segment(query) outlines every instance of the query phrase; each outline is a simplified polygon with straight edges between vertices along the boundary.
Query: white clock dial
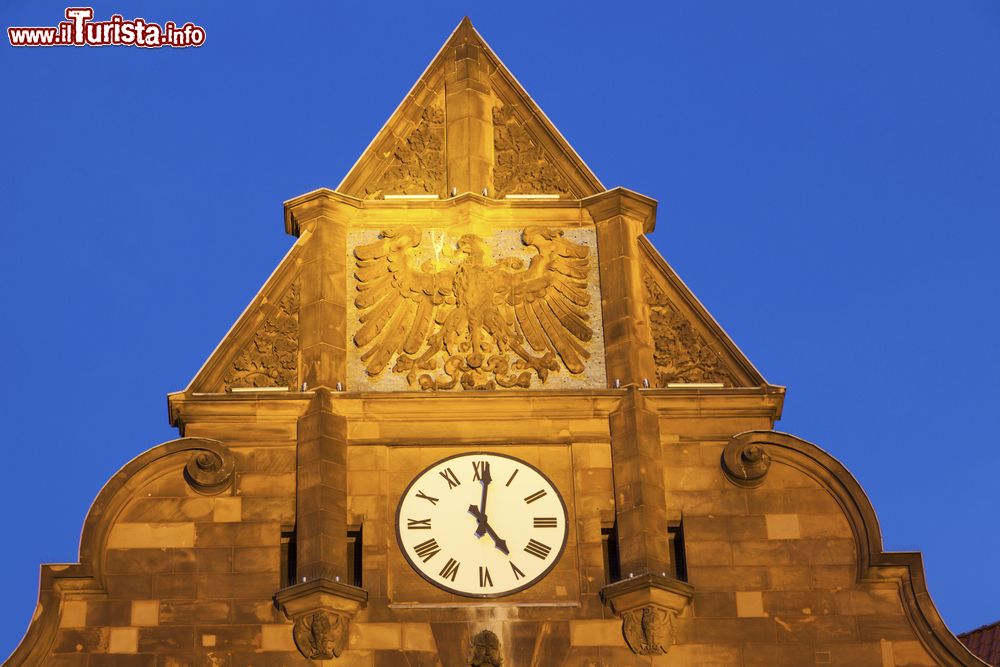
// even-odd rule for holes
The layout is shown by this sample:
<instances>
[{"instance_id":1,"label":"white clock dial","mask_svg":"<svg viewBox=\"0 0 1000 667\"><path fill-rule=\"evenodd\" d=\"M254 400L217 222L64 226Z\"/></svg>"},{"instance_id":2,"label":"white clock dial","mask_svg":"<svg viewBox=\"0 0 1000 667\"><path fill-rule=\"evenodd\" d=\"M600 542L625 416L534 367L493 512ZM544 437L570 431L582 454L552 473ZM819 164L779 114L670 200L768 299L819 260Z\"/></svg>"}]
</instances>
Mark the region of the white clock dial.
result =
<instances>
[{"instance_id":1,"label":"white clock dial","mask_svg":"<svg viewBox=\"0 0 1000 667\"><path fill-rule=\"evenodd\" d=\"M568 535L568 518L565 504L558 491L547 477L532 465L508 455L486 452L476 452L457 455L440 460L416 476L403 493L396 514L396 529L399 546L405 558L420 575L436 586L459 595L475 597L497 597L511 594L535 584L552 569L562 554Z\"/></svg>"}]
</instances>

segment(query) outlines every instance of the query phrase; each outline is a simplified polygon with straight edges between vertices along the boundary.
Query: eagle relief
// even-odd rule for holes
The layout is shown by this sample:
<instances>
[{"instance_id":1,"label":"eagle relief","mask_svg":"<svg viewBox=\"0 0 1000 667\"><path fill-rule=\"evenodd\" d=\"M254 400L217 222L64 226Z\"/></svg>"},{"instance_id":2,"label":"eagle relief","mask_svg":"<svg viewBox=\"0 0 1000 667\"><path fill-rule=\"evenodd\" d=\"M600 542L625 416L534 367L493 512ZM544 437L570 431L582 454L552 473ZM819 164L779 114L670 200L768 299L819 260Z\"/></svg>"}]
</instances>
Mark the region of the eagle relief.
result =
<instances>
[{"instance_id":1,"label":"eagle relief","mask_svg":"<svg viewBox=\"0 0 1000 667\"><path fill-rule=\"evenodd\" d=\"M519 230L501 230L486 238L469 232L455 238L444 231L407 226L385 230L354 245L356 315L351 327L364 383L379 389L421 389L425 390L527 388L540 384L560 386L604 385L603 345L592 231L583 229L566 230L536 226Z\"/></svg>"}]
</instances>

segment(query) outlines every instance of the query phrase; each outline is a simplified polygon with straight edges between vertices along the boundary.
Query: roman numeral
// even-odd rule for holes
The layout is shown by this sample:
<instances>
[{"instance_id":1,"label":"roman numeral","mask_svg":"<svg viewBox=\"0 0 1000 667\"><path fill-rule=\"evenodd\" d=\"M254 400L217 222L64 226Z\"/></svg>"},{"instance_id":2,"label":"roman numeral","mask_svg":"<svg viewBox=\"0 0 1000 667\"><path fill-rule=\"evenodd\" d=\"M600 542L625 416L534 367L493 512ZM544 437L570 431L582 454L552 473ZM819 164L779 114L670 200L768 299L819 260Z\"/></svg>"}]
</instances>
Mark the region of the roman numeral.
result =
<instances>
[{"instance_id":1,"label":"roman numeral","mask_svg":"<svg viewBox=\"0 0 1000 667\"><path fill-rule=\"evenodd\" d=\"M512 562L514 561L509 561L512 570L516 580L520 580L519 579L524 577L526 575Z\"/></svg>"},{"instance_id":2,"label":"roman numeral","mask_svg":"<svg viewBox=\"0 0 1000 667\"><path fill-rule=\"evenodd\" d=\"M529 504L547 495L547 492L544 490L540 490L524 498L525 502Z\"/></svg>"},{"instance_id":3,"label":"roman numeral","mask_svg":"<svg viewBox=\"0 0 1000 667\"><path fill-rule=\"evenodd\" d=\"M441 551L441 550L435 539L432 538L415 546L414 550L418 556L425 562L429 561L432 557Z\"/></svg>"},{"instance_id":4,"label":"roman numeral","mask_svg":"<svg viewBox=\"0 0 1000 667\"><path fill-rule=\"evenodd\" d=\"M481 588L488 586L493 587L493 582L491 576L489 572L488 567L479 566L479 579Z\"/></svg>"},{"instance_id":5,"label":"roman numeral","mask_svg":"<svg viewBox=\"0 0 1000 667\"><path fill-rule=\"evenodd\" d=\"M413 519L407 518L407 529L431 529L431 518L423 519ZM537 518L536 520L536 528L537 526Z\"/></svg>"},{"instance_id":6,"label":"roman numeral","mask_svg":"<svg viewBox=\"0 0 1000 667\"><path fill-rule=\"evenodd\" d=\"M535 517L533 521L533 528L557 528L557 521L556 517ZM429 528L429 524L427 527Z\"/></svg>"},{"instance_id":7,"label":"roman numeral","mask_svg":"<svg viewBox=\"0 0 1000 667\"><path fill-rule=\"evenodd\" d=\"M459 569L460 563L451 558L450 557L445 565L439 573L442 578L449 579L454 582Z\"/></svg>"},{"instance_id":8,"label":"roman numeral","mask_svg":"<svg viewBox=\"0 0 1000 667\"><path fill-rule=\"evenodd\" d=\"M473 481L482 481L482 474L484 470L486 465L486 461L473 461L472 463L474 470L474 474Z\"/></svg>"},{"instance_id":9,"label":"roman numeral","mask_svg":"<svg viewBox=\"0 0 1000 667\"><path fill-rule=\"evenodd\" d=\"M519 471L519 467L518 469L515 469L515 470L507 481L505 486L509 487L511 483L512 482Z\"/></svg>"},{"instance_id":10,"label":"roman numeral","mask_svg":"<svg viewBox=\"0 0 1000 667\"><path fill-rule=\"evenodd\" d=\"M545 559L551 551L551 547L548 546L533 539L532 538L524 549L524 551L541 559Z\"/></svg>"},{"instance_id":11,"label":"roman numeral","mask_svg":"<svg viewBox=\"0 0 1000 667\"><path fill-rule=\"evenodd\" d=\"M424 493L420 490L417 491L416 497L424 499L428 501L433 505L437 506L436 505L439 499L434 497L429 496Z\"/></svg>"},{"instance_id":12,"label":"roman numeral","mask_svg":"<svg viewBox=\"0 0 1000 667\"><path fill-rule=\"evenodd\" d=\"M449 490L459 485L460 485L460 481L452 470L453 469L448 468L444 471L438 473L448 482Z\"/></svg>"}]
</instances>

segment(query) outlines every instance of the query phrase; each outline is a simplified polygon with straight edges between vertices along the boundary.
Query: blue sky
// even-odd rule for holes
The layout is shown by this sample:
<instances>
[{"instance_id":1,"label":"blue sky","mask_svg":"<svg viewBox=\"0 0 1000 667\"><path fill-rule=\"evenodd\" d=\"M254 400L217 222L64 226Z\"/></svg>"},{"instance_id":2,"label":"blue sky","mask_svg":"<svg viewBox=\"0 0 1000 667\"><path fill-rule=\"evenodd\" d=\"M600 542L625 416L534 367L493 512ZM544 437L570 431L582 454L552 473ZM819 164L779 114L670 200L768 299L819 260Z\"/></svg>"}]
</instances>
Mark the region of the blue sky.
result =
<instances>
[{"instance_id":1,"label":"blue sky","mask_svg":"<svg viewBox=\"0 0 1000 667\"><path fill-rule=\"evenodd\" d=\"M208 38L201 49L16 49L0 43L0 120L4 158L0 163L0 278L6 287L0 341L7 371L0 388L5 460L0 472L0 524L6 527L0 569L7 600L0 611L0 655L18 643L35 605L38 563L74 561L85 511L107 478L139 452L177 435L167 424L165 393L183 388L294 240L282 233L281 201L322 186L334 188L465 13L607 187L622 185L660 200L654 243L769 381L789 387L779 428L821 445L854 472L876 507L888 549L923 551L931 594L949 627L958 632L1000 619L996 465L1000 368L997 260L1000 204L1000 4L992 0L787 2L527 3L426 2L395 5L334 2L261 3L123 2L94 5L99 20L113 13L204 25ZM65 4L0 1L1 25L56 25Z\"/></svg>"}]
</instances>

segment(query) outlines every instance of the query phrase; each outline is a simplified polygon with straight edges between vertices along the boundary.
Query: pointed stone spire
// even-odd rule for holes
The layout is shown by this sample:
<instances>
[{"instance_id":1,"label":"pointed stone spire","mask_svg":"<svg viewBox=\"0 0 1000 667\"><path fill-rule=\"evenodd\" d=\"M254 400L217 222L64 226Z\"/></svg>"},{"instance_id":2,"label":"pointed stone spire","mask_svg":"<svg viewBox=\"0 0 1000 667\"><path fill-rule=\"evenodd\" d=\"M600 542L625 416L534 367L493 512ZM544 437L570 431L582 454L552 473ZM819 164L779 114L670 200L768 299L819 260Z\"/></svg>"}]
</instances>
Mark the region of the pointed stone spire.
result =
<instances>
[{"instance_id":1,"label":"pointed stone spire","mask_svg":"<svg viewBox=\"0 0 1000 667\"><path fill-rule=\"evenodd\" d=\"M499 198L509 194L556 194L563 198L583 198L606 190L466 18L462 20L399 106L336 190L358 198L375 199L394 194L450 196L470 192Z\"/></svg>"}]
</instances>

